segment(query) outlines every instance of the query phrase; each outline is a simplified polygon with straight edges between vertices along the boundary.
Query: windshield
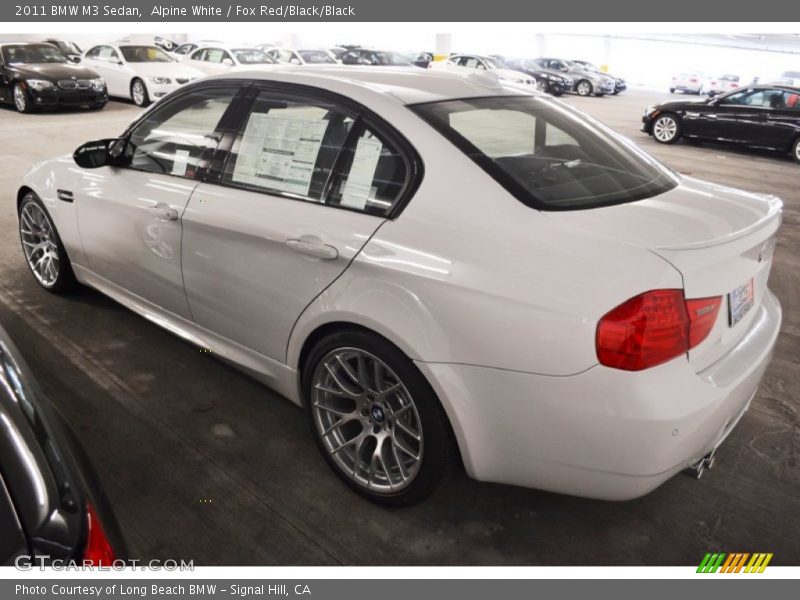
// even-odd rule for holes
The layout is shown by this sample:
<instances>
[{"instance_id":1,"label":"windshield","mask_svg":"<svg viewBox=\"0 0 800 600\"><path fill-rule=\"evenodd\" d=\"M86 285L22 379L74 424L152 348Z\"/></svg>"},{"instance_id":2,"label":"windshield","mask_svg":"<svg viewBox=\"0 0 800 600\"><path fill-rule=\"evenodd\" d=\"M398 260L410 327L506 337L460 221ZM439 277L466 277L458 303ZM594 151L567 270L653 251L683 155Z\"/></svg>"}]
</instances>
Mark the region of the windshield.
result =
<instances>
[{"instance_id":1,"label":"windshield","mask_svg":"<svg viewBox=\"0 0 800 600\"><path fill-rule=\"evenodd\" d=\"M233 49L232 52L235 56L237 62L243 65L258 64L272 64L276 62L262 51L257 49Z\"/></svg>"},{"instance_id":2,"label":"windshield","mask_svg":"<svg viewBox=\"0 0 800 600\"><path fill-rule=\"evenodd\" d=\"M173 59L165 52L161 49L155 46L121 46L120 50L126 62L133 63L158 62L173 62Z\"/></svg>"},{"instance_id":3,"label":"windshield","mask_svg":"<svg viewBox=\"0 0 800 600\"><path fill-rule=\"evenodd\" d=\"M65 63L66 59L60 50L49 44L27 44L23 45L12 45L4 46L2 49L4 59L7 64L26 64L49 63Z\"/></svg>"},{"instance_id":4,"label":"windshield","mask_svg":"<svg viewBox=\"0 0 800 600\"><path fill-rule=\"evenodd\" d=\"M494 69L502 69L506 66L499 61L493 58L483 57L482 60L486 63L489 68Z\"/></svg>"},{"instance_id":5,"label":"windshield","mask_svg":"<svg viewBox=\"0 0 800 600\"><path fill-rule=\"evenodd\" d=\"M306 63L313 64L335 64L336 60L330 56L327 52L319 50L300 50L299 53L302 58Z\"/></svg>"},{"instance_id":6,"label":"windshield","mask_svg":"<svg viewBox=\"0 0 800 600\"><path fill-rule=\"evenodd\" d=\"M501 96L447 101L414 105L412 109L439 131L525 204L542 210L563 210L591 208L648 198L672 189L678 184L678 177L628 140L580 112L550 99L530 96Z\"/></svg>"}]
</instances>

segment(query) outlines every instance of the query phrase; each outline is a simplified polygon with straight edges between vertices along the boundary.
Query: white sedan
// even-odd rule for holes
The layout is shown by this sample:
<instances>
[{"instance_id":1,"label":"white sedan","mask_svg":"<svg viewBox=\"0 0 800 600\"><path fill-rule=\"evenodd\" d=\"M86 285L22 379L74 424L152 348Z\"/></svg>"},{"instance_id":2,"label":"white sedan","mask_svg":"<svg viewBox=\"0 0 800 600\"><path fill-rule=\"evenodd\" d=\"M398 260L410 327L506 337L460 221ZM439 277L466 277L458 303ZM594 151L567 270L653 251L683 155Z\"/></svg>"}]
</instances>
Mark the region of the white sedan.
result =
<instances>
[{"instance_id":1,"label":"white sedan","mask_svg":"<svg viewBox=\"0 0 800 600\"><path fill-rule=\"evenodd\" d=\"M325 48L315 49L310 48L304 49L279 48L275 47L264 51L273 59L279 63L287 63L297 65L330 65L341 64L334 54Z\"/></svg>"},{"instance_id":2,"label":"white sedan","mask_svg":"<svg viewBox=\"0 0 800 600\"><path fill-rule=\"evenodd\" d=\"M82 64L97 72L106 82L109 95L133 100L137 106L146 106L191 81L204 76L203 72L178 63L162 49L156 46L129 44L101 44L91 48L84 53Z\"/></svg>"},{"instance_id":3,"label":"white sedan","mask_svg":"<svg viewBox=\"0 0 800 600\"><path fill-rule=\"evenodd\" d=\"M495 74L498 78L507 83L535 85L537 80L526 73L512 69L507 68L504 64L493 58L485 56L461 54L449 57L446 61L433 61L428 64L428 69L441 69L461 71L466 70L490 71Z\"/></svg>"},{"instance_id":4,"label":"white sedan","mask_svg":"<svg viewBox=\"0 0 800 600\"><path fill-rule=\"evenodd\" d=\"M258 48L240 47L230 47L219 45L202 46L187 54L183 57L182 62L187 65L200 70L209 75L221 74L232 71L277 64L275 60Z\"/></svg>"},{"instance_id":5,"label":"white sedan","mask_svg":"<svg viewBox=\"0 0 800 600\"><path fill-rule=\"evenodd\" d=\"M484 76L385 68L289 67L279 71L243 71L186 85L113 140L90 141L72 154L41 163L29 172L17 194L21 244L31 272L44 289L62 294L77 282L94 287L145 317L239 367L307 410L312 434L332 469L353 488L378 503L408 504L426 497L458 458L472 478L619 501L644 495L684 468L702 471L751 403L773 352L781 321L781 306L767 287L782 201L678 175L608 128L553 98Z\"/></svg>"}]
</instances>

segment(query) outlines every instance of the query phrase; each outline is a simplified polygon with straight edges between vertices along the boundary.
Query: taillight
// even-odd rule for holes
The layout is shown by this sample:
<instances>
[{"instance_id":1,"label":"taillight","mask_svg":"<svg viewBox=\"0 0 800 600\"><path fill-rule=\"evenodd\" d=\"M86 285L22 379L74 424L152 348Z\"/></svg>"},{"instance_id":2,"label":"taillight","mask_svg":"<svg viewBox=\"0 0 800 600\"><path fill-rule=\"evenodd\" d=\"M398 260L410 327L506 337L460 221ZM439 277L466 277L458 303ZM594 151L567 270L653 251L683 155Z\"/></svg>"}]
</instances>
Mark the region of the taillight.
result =
<instances>
[{"instance_id":1,"label":"taillight","mask_svg":"<svg viewBox=\"0 0 800 600\"><path fill-rule=\"evenodd\" d=\"M83 560L85 564L90 564L94 566L111 566L116 559L115 553L104 531L94 508L91 503L87 501L86 506L86 512L88 528L87 539L86 545L84 551Z\"/></svg>"},{"instance_id":2,"label":"taillight","mask_svg":"<svg viewBox=\"0 0 800 600\"><path fill-rule=\"evenodd\" d=\"M699 80L696 78L692 78L691 77L690 82L695 83Z\"/></svg>"},{"instance_id":3,"label":"taillight","mask_svg":"<svg viewBox=\"0 0 800 600\"><path fill-rule=\"evenodd\" d=\"M687 352L705 339L713 327L721 304L721 297L692 300L686 301L682 290L678 289L651 290L632 298L610 311L599 320L596 335L596 350L599 362L605 366L632 371L637 371L661 364Z\"/></svg>"},{"instance_id":4,"label":"taillight","mask_svg":"<svg viewBox=\"0 0 800 600\"><path fill-rule=\"evenodd\" d=\"M732 83L731 82L730 87L734 88L738 88L739 87L737 83Z\"/></svg>"},{"instance_id":5,"label":"taillight","mask_svg":"<svg viewBox=\"0 0 800 600\"><path fill-rule=\"evenodd\" d=\"M700 344L708 335L716 322L722 299L721 297L708 297L710 298L692 299L686 300L686 308L689 319L689 349L693 348Z\"/></svg>"}]
</instances>

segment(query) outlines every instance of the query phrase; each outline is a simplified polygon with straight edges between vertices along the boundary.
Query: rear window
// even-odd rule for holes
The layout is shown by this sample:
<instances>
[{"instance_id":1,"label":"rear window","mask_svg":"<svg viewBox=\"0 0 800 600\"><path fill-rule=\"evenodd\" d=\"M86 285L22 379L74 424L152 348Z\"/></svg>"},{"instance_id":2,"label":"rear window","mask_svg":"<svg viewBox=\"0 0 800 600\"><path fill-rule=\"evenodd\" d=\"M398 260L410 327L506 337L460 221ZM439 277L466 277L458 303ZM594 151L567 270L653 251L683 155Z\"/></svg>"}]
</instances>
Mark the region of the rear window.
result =
<instances>
[{"instance_id":1,"label":"rear window","mask_svg":"<svg viewBox=\"0 0 800 600\"><path fill-rule=\"evenodd\" d=\"M635 201L660 194L674 188L679 181L678 176L641 150L630 141L580 112L552 99L530 96L497 96L491 97L445 101L415 105L411 108L453 143L520 200L531 207L543 210L570 210L592 208Z\"/></svg>"}]
</instances>

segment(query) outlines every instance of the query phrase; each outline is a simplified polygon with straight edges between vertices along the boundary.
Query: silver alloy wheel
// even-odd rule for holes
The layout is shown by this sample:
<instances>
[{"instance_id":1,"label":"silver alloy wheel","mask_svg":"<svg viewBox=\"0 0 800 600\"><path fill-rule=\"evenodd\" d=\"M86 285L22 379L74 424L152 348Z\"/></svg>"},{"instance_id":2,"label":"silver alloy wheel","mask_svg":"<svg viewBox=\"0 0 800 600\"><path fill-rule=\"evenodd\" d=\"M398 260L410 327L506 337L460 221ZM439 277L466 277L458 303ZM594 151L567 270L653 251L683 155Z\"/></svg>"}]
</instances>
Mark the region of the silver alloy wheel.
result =
<instances>
[{"instance_id":1,"label":"silver alloy wheel","mask_svg":"<svg viewBox=\"0 0 800 600\"><path fill-rule=\"evenodd\" d=\"M27 108L27 98L24 90L20 84L14 85L14 100L15 106L19 112L25 112Z\"/></svg>"},{"instance_id":2,"label":"silver alloy wheel","mask_svg":"<svg viewBox=\"0 0 800 600\"><path fill-rule=\"evenodd\" d=\"M657 140L664 142L669 142L673 140L677 134L677 124L674 118L670 116L662 116L657 119L653 127L653 133Z\"/></svg>"},{"instance_id":3,"label":"silver alloy wheel","mask_svg":"<svg viewBox=\"0 0 800 600\"><path fill-rule=\"evenodd\" d=\"M797 143L795 146L795 156L796 160L800 162L800 143Z\"/></svg>"},{"instance_id":4,"label":"silver alloy wheel","mask_svg":"<svg viewBox=\"0 0 800 600\"><path fill-rule=\"evenodd\" d=\"M146 91L143 84L140 80L136 80L132 85L132 95L134 102L137 106L142 106L145 101Z\"/></svg>"},{"instance_id":5,"label":"silver alloy wheel","mask_svg":"<svg viewBox=\"0 0 800 600\"><path fill-rule=\"evenodd\" d=\"M585 81L581 81L577 87L578 94L582 96L586 96L590 94L592 90L591 84Z\"/></svg>"},{"instance_id":6,"label":"silver alloy wheel","mask_svg":"<svg viewBox=\"0 0 800 600\"><path fill-rule=\"evenodd\" d=\"M33 202L26 202L20 214L20 230L22 243L27 262L38 281L45 287L49 288L53 286L58 278L60 267L57 244L55 240L55 231L48 217L40 206Z\"/></svg>"},{"instance_id":7,"label":"silver alloy wheel","mask_svg":"<svg viewBox=\"0 0 800 600\"><path fill-rule=\"evenodd\" d=\"M538 91L543 92L547 92L547 83L543 80L537 80L536 83L536 87Z\"/></svg>"},{"instance_id":8,"label":"silver alloy wheel","mask_svg":"<svg viewBox=\"0 0 800 600\"><path fill-rule=\"evenodd\" d=\"M423 454L423 436L420 418L414 401L405 385L386 363L370 353L357 348L347 347L333 350L324 356L317 366L311 380L311 407L314 424L325 449L341 471L361 487L376 493L389 494L399 492L410 485L419 471Z\"/></svg>"}]
</instances>

